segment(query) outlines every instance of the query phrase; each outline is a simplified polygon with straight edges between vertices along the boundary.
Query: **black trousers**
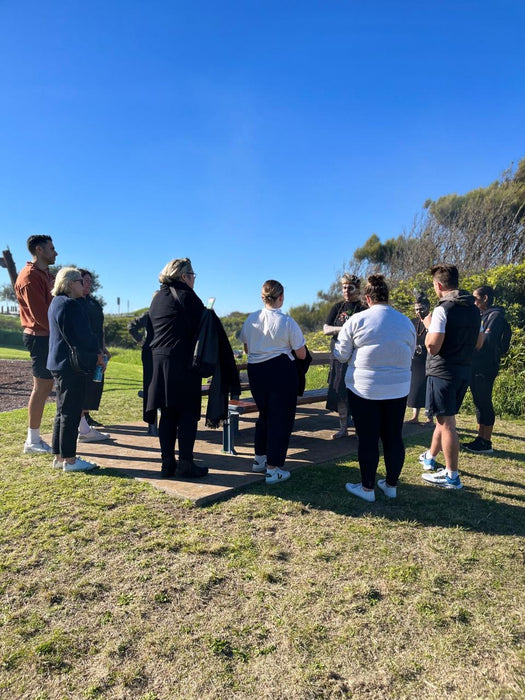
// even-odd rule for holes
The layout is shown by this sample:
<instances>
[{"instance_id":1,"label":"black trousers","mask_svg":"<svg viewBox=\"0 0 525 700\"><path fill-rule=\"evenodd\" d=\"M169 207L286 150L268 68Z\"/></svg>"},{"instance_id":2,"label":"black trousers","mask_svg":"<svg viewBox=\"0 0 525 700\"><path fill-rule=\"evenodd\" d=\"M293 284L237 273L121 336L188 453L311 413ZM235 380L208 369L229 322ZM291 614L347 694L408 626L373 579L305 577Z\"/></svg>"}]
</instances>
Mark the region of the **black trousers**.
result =
<instances>
[{"instance_id":1,"label":"black trousers","mask_svg":"<svg viewBox=\"0 0 525 700\"><path fill-rule=\"evenodd\" d=\"M477 424L488 426L493 426L495 422L495 414L492 399L493 386L497 375L493 376L473 373L470 386L472 395L476 410Z\"/></svg>"},{"instance_id":2,"label":"black trousers","mask_svg":"<svg viewBox=\"0 0 525 700\"><path fill-rule=\"evenodd\" d=\"M63 371L52 373L55 380L56 394L56 412L54 423L52 441L52 453L65 458L71 458L76 456L78 429L84 401L87 375L74 372L69 368Z\"/></svg>"},{"instance_id":3,"label":"black trousers","mask_svg":"<svg viewBox=\"0 0 525 700\"><path fill-rule=\"evenodd\" d=\"M382 443L386 472L386 481L389 486L396 486L404 463L405 455L405 449L402 436L403 423L407 400L406 396L401 398L380 400L371 400L360 397L349 390L349 400L358 440L358 457L361 473L362 483L365 488L373 489L379 460L379 439Z\"/></svg>"},{"instance_id":4,"label":"black trousers","mask_svg":"<svg viewBox=\"0 0 525 700\"><path fill-rule=\"evenodd\" d=\"M267 455L267 464L273 467L282 467L285 463L290 437L293 429L297 399L298 376L295 362L289 359L287 355L282 355L262 363L248 364L248 374L252 395L259 411L259 416L256 422L255 435L255 455Z\"/></svg>"},{"instance_id":5,"label":"black trousers","mask_svg":"<svg viewBox=\"0 0 525 700\"><path fill-rule=\"evenodd\" d=\"M193 460L193 451L197 432L198 420L193 413L188 413L182 410L171 407L163 407L161 410L161 416L158 429L162 460L163 467L170 468L174 463L174 458L175 444L178 436L179 458L185 460Z\"/></svg>"}]
</instances>

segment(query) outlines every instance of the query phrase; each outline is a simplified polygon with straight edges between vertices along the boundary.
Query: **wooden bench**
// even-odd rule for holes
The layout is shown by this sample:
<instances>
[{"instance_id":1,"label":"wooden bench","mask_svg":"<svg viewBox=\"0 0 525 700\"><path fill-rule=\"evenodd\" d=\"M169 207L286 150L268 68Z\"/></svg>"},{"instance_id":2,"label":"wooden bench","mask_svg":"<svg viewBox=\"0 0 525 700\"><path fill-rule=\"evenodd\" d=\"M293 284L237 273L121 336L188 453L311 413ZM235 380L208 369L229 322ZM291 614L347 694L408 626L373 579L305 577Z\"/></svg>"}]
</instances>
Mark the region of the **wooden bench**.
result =
<instances>
[{"instance_id":1,"label":"wooden bench","mask_svg":"<svg viewBox=\"0 0 525 700\"><path fill-rule=\"evenodd\" d=\"M228 406L228 417L223 423L223 452L228 454L235 455L235 436L238 432L239 415L257 412L258 410L253 398L248 398L230 399ZM302 396L297 398L297 406L322 402L327 400L328 387L320 389L306 390ZM311 352L312 357L312 361L311 365L323 365L329 363L331 356L330 352ZM148 434L155 436L159 434L156 424L148 428ZM202 384L202 396L209 395L210 383ZM241 392L249 390L249 383L245 382L241 382ZM247 363L238 363L237 366L240 372L247 369ZM143 392L138 390L138 396L142 398Z\"/></svg>"},{"instance_id":2,"label":"wooden bench","mask_svg":"<svg viewBox=\"0 0 525 700\"><path fill-rule=\"evenodd\" d=\"M228 454L235 455L235 436L238 432L238 425L240 415L257 412L258 410L253 398L248 398L230 399L228 406L228 418L223 424L223 452ZM318 389L304 391L303 396L297 397L297 406L316 403L327 401L328 387ZM312 352L312 361L311 365L321 365L329 363L331 355L329 352ZM239 371L247 368L247 363L238 364Z\"/></svg>"}]
</instances>

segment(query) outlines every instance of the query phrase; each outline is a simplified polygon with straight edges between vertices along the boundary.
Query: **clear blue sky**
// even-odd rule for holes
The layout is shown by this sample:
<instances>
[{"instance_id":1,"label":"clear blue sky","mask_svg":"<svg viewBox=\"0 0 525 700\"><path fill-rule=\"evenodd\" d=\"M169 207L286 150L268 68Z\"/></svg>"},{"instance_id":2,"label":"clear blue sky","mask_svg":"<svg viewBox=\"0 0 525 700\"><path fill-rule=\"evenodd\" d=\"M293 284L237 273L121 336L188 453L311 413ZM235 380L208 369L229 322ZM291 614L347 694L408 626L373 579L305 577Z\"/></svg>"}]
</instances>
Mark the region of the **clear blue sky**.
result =
<instances>
[{"instance_id":1,"label":"clear blue sky","mask_svg":"<svg viewBox=\"0 0 525 700\"><path fill-rule=\"evenodd\" d=\"M509 165L525 155L525 112L523 32L525 8L524 0L432 0L411 2L387 0L205 0L52 0L0 0L0 250L9 245L19 270L28 258L24 242L31 233L51 234L59 254L57 264L75 263L98 272L109 312L117 311L116 298L121 297L121 312L147 306L164 263L175 257L190 257L198 274L195 291L204 299L215 295L219 314L258 309L261 282L271 277L285 284L285 307L315 301L317 290L327 289L344 263L373 232L384 240L408 229L426 199L489 184ZM0 284L8 282L7 271L0 268Z\"/></svg>"}]
</instances>

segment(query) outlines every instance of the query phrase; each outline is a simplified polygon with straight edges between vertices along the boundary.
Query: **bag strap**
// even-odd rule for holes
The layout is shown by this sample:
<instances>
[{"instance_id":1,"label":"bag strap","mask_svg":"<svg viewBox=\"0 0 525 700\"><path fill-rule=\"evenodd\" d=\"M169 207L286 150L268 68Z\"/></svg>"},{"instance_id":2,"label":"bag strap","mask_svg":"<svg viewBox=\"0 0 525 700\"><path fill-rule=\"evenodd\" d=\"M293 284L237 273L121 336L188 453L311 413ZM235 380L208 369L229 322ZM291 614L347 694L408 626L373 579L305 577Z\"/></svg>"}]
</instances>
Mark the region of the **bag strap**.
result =
<instances>
[{"instance_id":1,"label":"bag strap","mask_svg":"<svg viewBox=\"0 0 525 700\"><path fill-rule=\"evenodd\" d=\"M63 329L57 321L57 326L59 330L59 331L67 345L71 352L73 352L73 348L69 342L65 334Z\"/></svg>"}]
</instances>

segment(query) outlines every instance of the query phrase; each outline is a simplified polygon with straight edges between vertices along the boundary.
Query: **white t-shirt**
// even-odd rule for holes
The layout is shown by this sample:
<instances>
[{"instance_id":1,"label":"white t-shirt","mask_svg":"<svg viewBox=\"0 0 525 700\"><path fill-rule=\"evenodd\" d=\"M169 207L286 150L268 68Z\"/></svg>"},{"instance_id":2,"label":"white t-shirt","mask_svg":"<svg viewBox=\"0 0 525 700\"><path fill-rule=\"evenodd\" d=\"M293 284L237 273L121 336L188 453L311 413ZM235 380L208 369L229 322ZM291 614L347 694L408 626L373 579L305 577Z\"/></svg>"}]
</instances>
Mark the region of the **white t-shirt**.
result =
<instances>
[{"instance_id":1,"label":"white t-shirt","mask_svg":"<svg viewBox=\"0 0 525 700\"><path fill-rule=\"evenodd\" d=\"M240 340L248 347L248 363L253 364L264 362L284 354L293 360L292 350L297 350L305 345L305 339L299 326L291 317L285 314L279 309L269 309L265 308L249 315L243 325L240 335Z\"/></svg>"},{"instance_id":2,"label":"white t-shirt","mask_svg":"<svg viewBox=\"0 0 525 700\"><path fill-rule=\"evenodd\" d=\"M447 317L445 309L442 305L437 305L432 312L430 326L429 324L428 332L433 333L445 333L445 329L447 320Z\"/></svg>"},{"instance_id":3,"label":"white t-shirt","mask_svg":"<svg viewBox=\"0 0 525 700\"><path fill-rule=\"evenodd\" d=\"M336 341L333 353L335 358L342 362L348 362L348 367L345 377L346 386L360 397L373 400L381 400L399 398L408 395L411 377L411 363L416 343L416 335L414 326L408 318L388 305L374 304L369 309L355 314L344 323Z\"/></svg>"}]
</instances>

